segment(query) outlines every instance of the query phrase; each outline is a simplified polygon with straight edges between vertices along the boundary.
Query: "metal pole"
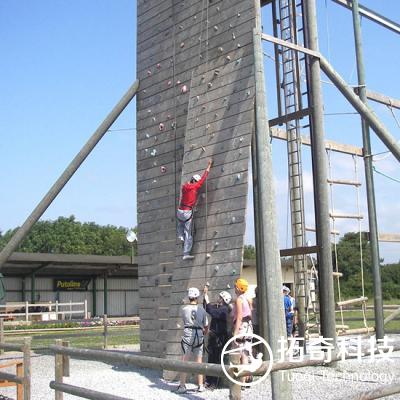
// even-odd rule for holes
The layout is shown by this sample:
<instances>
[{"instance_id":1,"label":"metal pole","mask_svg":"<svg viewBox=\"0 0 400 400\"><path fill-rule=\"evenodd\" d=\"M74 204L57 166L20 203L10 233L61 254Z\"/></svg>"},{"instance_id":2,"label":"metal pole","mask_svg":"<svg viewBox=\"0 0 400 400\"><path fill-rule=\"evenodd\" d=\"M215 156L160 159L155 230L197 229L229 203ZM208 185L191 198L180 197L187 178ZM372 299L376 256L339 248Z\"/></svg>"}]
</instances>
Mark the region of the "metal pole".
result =
<instances>
[{"instance_id":1,"label":"metal pole","mask_svg":"<svg viewBox=\"0 0 400 400\"><path fill-rule=\"evenodd\" d=\"M105 273L104 276L104 285L103 300L104 314L108 314L108 287L107 273Z\"/></svg>"},{"instance_id":2,"label":"metal pole","mask_svg":"<svg viewBox=\"0 0 400 400\"><path fill-rule=\"evenodd\" d=\"M31 276L31 304L35 304L36 291L35 284L35 273L32 273Z\"/></svg>"},{"instance_id":3,"label":"metal pole","mask_svg":"<svg viewBox=\"0 0 400 400\"><path fill-rule=\"evenodd\" d=\"M39 219L69 180L101 139L110 127L134 97L139 87L139 82L137 79L97 129L57 180L50 189L23 224L13 236L1 252L0 255L0 270L4 264L30 231L35 222Z\"/></svg>"},{"instance_id":4,"label":"metal pole","mask_svg":"<svg viewBox=\"0 0 400 400\"><path fill-rule=\"evenodd\" d=\"M266 298L266 314L270 317L268 322L268 338L274 357L278 357L280 339L285 338L284 311L282 296L282 274L276 226L276 218L274 184L272 169L272 159L269 130L265 89L262 46L261 41L261 17L260 2L255 0L256 18L256 27L253 32L254 59L255 73L255 104L256 148L256 170L258 174L257 194L258 210L254 211L259 221L258 230L260 234L260 247L259 251L261 255L258 280L259 286L265 290ZM286 373L282 372L273 372L271 376L272 397L276 400L290 400L292 396L291 384Z\"/></svg>"},{"instance_id":5,"label":"metal pole","mask_svg":"<svg viewBox=\"0 0 400 400\"><path fill-rule=\"evenodd\" d=\"M92 280L92 318L96 316L97 314L97 294L96 281L97 277L93 277Z\"/></svg>"},{"instance_id":6,"label":"metal pole","mask_svg":"<svg viewBox=\"0 0 400 400\"><path fill-rule=\"evenodd\" d=\"M324 127L323 114L323 102L321 90L320 73L320 64L318 58L313 57L309 57L309 73L310 100L312 112L311 118L312 126L311 133L312 157L314 184L314 194L316 229L316 238L318 249L319 283L321 332L322 336L333 340L332 344L336 346L335 311L332 257L330 229L329 210L329 196L327 180L327 163L325 149ZM318 38L315 0L304 1L305 17L307 32L306 38L308 47L314 51L318 51Z\"/></svg>"},{"instance_id":7,"label":"metal pole","mask_svg":"<svg viewBox=\"0 0 400 400\"><path fill-rule=\"evenodd\" d=\"M373 277L374 299L374 307L375 323L376 339L383 339L384 335L384 318L380 268L379 247L375 196L372 157L364 157L364 161L366 185L370 239ZM362 41L358 0L353 0L352 7L353 21L357 67L359 90L358 94L363 103L367 105L367 99L365 83L365 72L363 60ZM370 134L368 125L364 118L361 118L364 153L368 155L372 154L371 149Z\"/></svg>"},{"instance_id":8,"label":"metal pole","mask_svg":"<svg viewBox=\"0 0 400 400\"><path fill-rule=\"evenodd\" d=\"M104 338L103 344L103 348L106 349L107 349L108 343L108 319L106 314L104 314L103 317L103 329L104 327L103 336L103 340Z\"/></svg>"},{"instance_id":9,"label":"metal pole","mask_svg":"<svg viewBox=\"0 0 400 400\"><path fill-rule=\"evenodd\" d=\"M1 344L4 343L4 319L2 318L0 318L0 342ZM0 350L0 354L1 356L4 352L4 350L2 347Z\"/></svg>"},{"instance_id":10,"label":"metal pole","mask_svg":"<svg viewBox=\"0 0 400 400\"><path fill-rule=\"evenodd\" d=\"M398 161L400 161L400 147L395 138L391 135L389 131L380 121L372 110L359 99L352 89L334 69L324 57L320 55L319 60L321 68L332 82L366 121L390 151L391 151ZM372 154L366 154L365 157L370 157Z\"/></svg>"}]
</instances>

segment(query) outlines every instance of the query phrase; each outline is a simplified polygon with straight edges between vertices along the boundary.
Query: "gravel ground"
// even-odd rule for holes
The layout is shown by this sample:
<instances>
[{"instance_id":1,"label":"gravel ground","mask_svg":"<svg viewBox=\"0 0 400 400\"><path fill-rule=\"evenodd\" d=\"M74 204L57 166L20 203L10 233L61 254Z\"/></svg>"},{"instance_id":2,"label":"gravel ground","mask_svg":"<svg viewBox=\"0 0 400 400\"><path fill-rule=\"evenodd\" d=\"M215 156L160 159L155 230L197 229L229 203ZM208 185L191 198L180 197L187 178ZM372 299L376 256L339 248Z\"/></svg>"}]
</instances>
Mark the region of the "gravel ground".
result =
<instances>
[{"instance_id":1,"label":"gravel ground","mask_svg":"<svg viewBox=\"0 0 400 400\"><path fill-rule=\"evenodd\" d=\"M293 399L313 399L336 400L349 398L360 392L391 383L400 383L400 352L396 352L389 359L379 359L373 361L366 359L362 361L354 360L348 360L339 363L334 367L311 367L294 370L292 375L293 387ZM165 382L161 377L162 372L120 365L115 366L105 363L71 359L70 363L71 377L65 378L64 382L132 399L159 400L165 400L182 398L191 399L229 399L228 389L221 389L199 393L194 392L183 395L177 395L171 391L176 387L176 383ZM54 356L33 354L32 359L32 400L41 400L54 399L54 393L49 387L49 382L54 379ZM242 399L247 400L271 399L270 380L266 379L263 383L242 392ZM7 398L15 399L15 388L0 388L0 399ZM17 359L11 353L5 353L0 360ZM78 398L64 393L65 400ZM389 397L400 400L400 394ZM195 384L188 384L189 388L195 389Z\"/></svg>"}]
</instances>

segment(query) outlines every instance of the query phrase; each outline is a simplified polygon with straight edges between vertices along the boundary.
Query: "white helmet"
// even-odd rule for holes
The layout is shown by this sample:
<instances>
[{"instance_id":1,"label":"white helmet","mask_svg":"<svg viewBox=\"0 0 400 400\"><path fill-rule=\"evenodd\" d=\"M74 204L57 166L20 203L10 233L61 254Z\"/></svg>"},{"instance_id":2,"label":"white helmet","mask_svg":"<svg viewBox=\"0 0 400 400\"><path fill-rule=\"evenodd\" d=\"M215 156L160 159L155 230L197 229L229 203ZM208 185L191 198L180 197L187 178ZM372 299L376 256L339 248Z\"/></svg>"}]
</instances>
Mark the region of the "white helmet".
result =
<instances>
[{"instance_id":1,"label":"white helmet","mask_svg":"<svg viewBox=\"0 0 400 400\"><path fill-rule=\"evenodd\" d=\"M199 297L200 295L199 289L195 288L196 287L192 287L188 289L188 297L191 298L195 298L195 299Z\"/></svg>"},{"instance_id":2,"label":"white helmet","mask_svg":"<svg viewBox=\"0 0 400 400\"><path fill-rule=\"evenodd\" d=\"M224 301L227 305L231 302L232 298L231 294L230 293L226 291L223 291L219 293L219 295Z\"/></svg>"},{"instance_id":3,"label":"white helmet","mask_svg":"<svg viewBox=\"0 0 400 400\"><path fill-rule=\"evenodd\" d=\"M196 174L192 176L192 179L196 181L197 182L201 180L201 176L198 174Z\"/></svg>"}]
</instances>

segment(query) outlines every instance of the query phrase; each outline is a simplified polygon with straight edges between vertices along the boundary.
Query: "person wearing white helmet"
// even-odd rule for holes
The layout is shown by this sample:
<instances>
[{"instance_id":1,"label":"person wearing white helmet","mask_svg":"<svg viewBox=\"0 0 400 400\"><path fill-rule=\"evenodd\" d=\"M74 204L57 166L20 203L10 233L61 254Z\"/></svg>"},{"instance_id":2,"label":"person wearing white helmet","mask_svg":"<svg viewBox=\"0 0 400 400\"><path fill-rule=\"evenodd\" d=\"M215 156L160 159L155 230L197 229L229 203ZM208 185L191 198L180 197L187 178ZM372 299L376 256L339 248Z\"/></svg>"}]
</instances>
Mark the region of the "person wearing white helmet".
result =
<instances>
[{"instance_id":1,"label":"person wearing white helmet","mask_svg":"<svg viewBox=\"0 0 400 400\"><path fill-rule=\"evenodd\" d=\"M204 343L204 335L206 335L208 331L208 321L207 314L202 306L198 304L198 298L200 294L199 290L192 286L188 291L189 304L182 307L180 314L183 322L184 329L181 344L183 355L183 361L188 361L193 355L196 362L201 363L202 359ZM180 382L176 392L182 394L187 392L186 381L186 373L180 373ZM203 379L203 375L198 375L198 386L197 391L200 392L204 391Z\"/></svg>"},{"instance_id":2,"label":"person wearing white helmet","mask_svg":"<svg viewBox=\"0 0 400 400\"><path fill-rule=\"evenodd\" d=\"M195 174L192 177L189 182L183 183L181 190L180 204L177 213L177 218L178 222L177 227L177 233L179 238L183 244L183 260L189 260L195 257L191 255L191 251L193 244L193 210L196 204L199 190L205 182L211 168L212 161L211 158L208 162L208 166L202 176Z\"/></svg>"},{"instance_id":3,"label":"person wearing white helmet","mask_svg":"<svg viewBox=\"0 0 400 400\"><path fill-rule=\"evenodd\" d=\"M210 303L208 292L208 285L206 285L203 290L204 299L203 304L207 313L211 316L211 320L208 339L208 363L219 364L221 359L221 353L229 337L227 324L230 311L230 304L232 297L230 293L226 291L221 291L218 295L217 303ZM205 386L211 389L217 388L219 384L219 377L206 376Z\"/></svg>"},{"instance_id":4,"label":"person wearing white helmet","mask_svg":"<svg viewBox=\"0 0 400 400\"><path fill-rule=\"evenodd\" d=\"M293 314L294 316L293 304L290 295L290 290L285 284L282 288L283 297L284 303L285 319L286 323L287 335L288 339L292 336Z\"/></svg>"}]
</instances>

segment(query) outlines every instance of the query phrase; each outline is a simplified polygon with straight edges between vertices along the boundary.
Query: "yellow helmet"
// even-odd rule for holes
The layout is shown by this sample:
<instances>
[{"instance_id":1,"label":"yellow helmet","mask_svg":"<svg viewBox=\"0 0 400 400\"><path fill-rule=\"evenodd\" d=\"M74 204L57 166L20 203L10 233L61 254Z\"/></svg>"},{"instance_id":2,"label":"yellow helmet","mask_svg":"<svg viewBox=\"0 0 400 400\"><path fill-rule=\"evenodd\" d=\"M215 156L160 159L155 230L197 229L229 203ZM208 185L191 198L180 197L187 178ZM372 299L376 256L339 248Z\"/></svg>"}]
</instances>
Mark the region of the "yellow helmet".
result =
<instances>
[{"instance_id":1,"label":"yellow helmet","mask_svg":"<svg viewBox=\"0 0 400 400\"><path fill-rule=\"evenodd\" d=\"M246 292L248 288L249 285L247 280L242 278L238 278L235 283L235 287L240 291L242 292Z\"/></svg>"}]
</instances>

